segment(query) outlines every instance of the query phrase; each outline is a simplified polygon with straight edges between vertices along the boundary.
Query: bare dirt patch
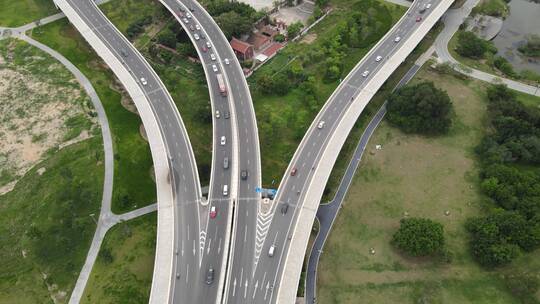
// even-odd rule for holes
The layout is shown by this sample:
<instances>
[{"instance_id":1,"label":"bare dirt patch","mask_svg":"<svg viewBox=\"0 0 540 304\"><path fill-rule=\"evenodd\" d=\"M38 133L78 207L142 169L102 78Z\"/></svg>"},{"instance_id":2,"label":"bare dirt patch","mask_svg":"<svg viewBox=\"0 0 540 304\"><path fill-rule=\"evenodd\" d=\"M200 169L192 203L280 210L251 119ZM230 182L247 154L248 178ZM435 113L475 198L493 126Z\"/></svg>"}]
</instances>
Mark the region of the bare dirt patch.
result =
<instances>
[{"instance_id":1,"label":"bare dirt patch","mask_svg":"<svg viewBox=\"0 0 540 304\"><path fill-rule=\"evenodd\" d=\"M313 33L311 33L304 36L304 38L299 42L307 44L312 44L317 38L317 34Z\"/></svg>"},{"instance_id":2,"label":"bare dirt patch","mask_svg":"<svg viewBox=\"0 0 540 304\"><path fill-rule=\"evenodd\" d=\"M9 59L0 64L0 142L0 195L7 193L13 188L17 180L42 159L48 150L62 148L68 145L91 137L92 129L97 126L97 121L93 116L90 101L86 94L67 69L39 50L23 42L11 39L0 42L0 57Z\"/></svg>"}]
</instances>

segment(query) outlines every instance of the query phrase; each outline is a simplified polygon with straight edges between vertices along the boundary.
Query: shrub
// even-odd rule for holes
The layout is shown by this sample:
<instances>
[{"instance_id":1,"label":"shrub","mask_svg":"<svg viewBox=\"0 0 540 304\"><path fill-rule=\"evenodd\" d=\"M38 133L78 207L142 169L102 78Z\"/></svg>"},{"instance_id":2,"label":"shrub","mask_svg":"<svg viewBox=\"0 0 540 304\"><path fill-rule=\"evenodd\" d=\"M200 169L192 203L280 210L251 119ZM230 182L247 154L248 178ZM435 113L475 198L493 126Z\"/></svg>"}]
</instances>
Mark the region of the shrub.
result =
<instances>
[{"instance_id":1,"label":"shrub","mask_svg":"<svg viewBox=\"0 0 540 304\"><path fill-rule=\"evenodd\" d=\"M532 34L527 37L527 43L523 45L518 48L518 50L522 53L527 56L534 57L540 57L540 35Z\"/></svg>"},{"instance_id":2,"label":"shrub","mask_svg":"<svg viewBox=\"0 0 540 304\"><path fill-rule=\"evenodd\" d=\"M508 61L506 58L500 56L496 56L493 63L496 68L506 75L513 77L517 76L512 66Z\"/></svg>"},{"instance_id":3,"label":"shrub","mask_svg":"<svg viewBox=\"0 0 540 304\"><path fill-rule=\"evenodd\" d=\"M488 43L480 38L477 37L474 33L466 31L458 33L458 43L456 51L462 56L477 59L483 58L485 53L489 50Z\"/></svg>"},{"instance_id":4,"label":"shrub","mask_svg":"<svg viewBox=\"0 0 540 304\"><path fill-rule=\"evenodd\" d=\"M442 252L445 246L444 230L442 225L429 219L419 218L409 218L400 220L400 229L393 235L392 244L401 250L412 256L427 256Z\"/></svg>"}]
</instances>

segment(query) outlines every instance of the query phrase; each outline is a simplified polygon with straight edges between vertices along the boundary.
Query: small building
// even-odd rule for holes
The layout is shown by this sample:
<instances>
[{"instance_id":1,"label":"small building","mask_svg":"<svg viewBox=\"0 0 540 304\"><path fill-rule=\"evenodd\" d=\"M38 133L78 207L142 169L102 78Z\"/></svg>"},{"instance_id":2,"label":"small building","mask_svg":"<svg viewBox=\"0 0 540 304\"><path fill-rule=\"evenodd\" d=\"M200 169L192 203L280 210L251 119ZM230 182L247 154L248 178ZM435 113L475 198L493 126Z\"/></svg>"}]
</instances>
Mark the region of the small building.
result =
<instances>
[{"instance_id":1,"label":"small building","mask_svg":"<svg viewBox=\"0 0 540 304\"><path fill-rule=\"evenodd\" d=\"M231 41L230 40L230 44L238 59L243 61L252 59L254 55L254 51L252 45L246 42L240 40L233 37Z\"/></svg>"},{"instance_id":2,"label":"small building","mask_svg":"<svg viewBox=\"0 0 540 304\"><path fill-rule=\"evenodd\" d=\"M265 56L270 57L271 57L278 51L283 47L283 44L277 42L273 42L263 53Z\"/></svg>"},{"instance_id":3,"label":"small building","mask_svg":"<svg viewBox=\"0 0 540 304\"><path fill-rule=\"evenodd\" d=\"M270 38L258 32L256 33L252 33L247 41L248 43L252 44L255 51L259 51L269 45L271 41Z\"/></svg>"}]
</instances>

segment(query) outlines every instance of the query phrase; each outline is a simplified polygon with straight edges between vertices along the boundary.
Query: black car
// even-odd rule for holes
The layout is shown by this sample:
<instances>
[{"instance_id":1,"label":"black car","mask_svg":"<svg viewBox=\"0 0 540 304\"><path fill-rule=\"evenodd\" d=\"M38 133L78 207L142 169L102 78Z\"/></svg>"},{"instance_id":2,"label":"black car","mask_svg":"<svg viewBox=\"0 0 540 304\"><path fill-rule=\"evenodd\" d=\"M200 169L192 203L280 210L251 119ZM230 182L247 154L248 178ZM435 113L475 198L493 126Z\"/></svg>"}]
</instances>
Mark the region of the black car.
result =
<instances>
[{"instance_id":1,"label":"black car","mask_svg":"<svg viewBox=\"0 0 540 304\"><path fill-rule=\"evenodd\" d=\"M241 179L243 180L247 180L248 175L248 171L246 170L242 170L241 173Z\"/></svg>"},{"instance_id":2,"label":"black car","mask_svg":"<svg viewBox=\"0 0 540 304\"><path fill-rule=\"evenodd\" d=\"M288 210L289 206L289 204L287 203L283 203L281 207L281 212L282 214L286 214Z\"/></svg>"},{"instance_id":3,"label":"black car","mask_svg":"<svg viewBox=\"0 0 540 304\"><path fill-rule=\"evenodd\" d=\"M227 110L225 110L224 115L225 119L229 119L230 115L230 112Z\"/></svg>"},{"instance_id":4,"label":"black car","mask_svg":"<svg viewBox=\"0 0 540 304\"><path fill-rule=\"evenodd\" d=\"M213 283L214 279L214 269L212 268L210 268L207 273L206 279L206 283L209 285L211 285Z\"/></svg>"},{"instance_id":5,"label":"black car","mask_svg":"<svg viewBox=\"0 0 540 304\"><path fill-rule=\"evenodd\" d=\"M194 8L192 7L191 7L188 9L192 12L194 12Z\"/></svg>"}]
</instances>

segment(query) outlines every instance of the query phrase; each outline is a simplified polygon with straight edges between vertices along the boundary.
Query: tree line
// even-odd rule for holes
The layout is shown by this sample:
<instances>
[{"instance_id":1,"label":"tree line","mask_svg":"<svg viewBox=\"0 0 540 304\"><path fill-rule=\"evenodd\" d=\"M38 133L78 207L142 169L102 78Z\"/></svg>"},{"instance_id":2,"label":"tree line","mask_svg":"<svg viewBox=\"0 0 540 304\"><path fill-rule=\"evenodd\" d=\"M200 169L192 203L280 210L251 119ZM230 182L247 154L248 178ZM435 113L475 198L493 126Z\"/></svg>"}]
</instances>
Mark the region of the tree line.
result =
<instances>
[{"instance_id":1,"label":"tree line","mask_svg":"<svg viewBox=\"0 0 540 304\"><path fill-rule=\"evenodd\" d=\"M515 93L509 90L503 85L496 85L488 89L488 115L491 131L486 135L476 150L480 158L481 170L481 191L489 197L492 203L491 209L488 215L471 219L466 225L471 234L471 251L479 263L485 266L492 267L508 264L523 252L529 252L539 247L540 243L540 113L536 108L527 107L517 100Z\"/></svg>"}]
</instances>

